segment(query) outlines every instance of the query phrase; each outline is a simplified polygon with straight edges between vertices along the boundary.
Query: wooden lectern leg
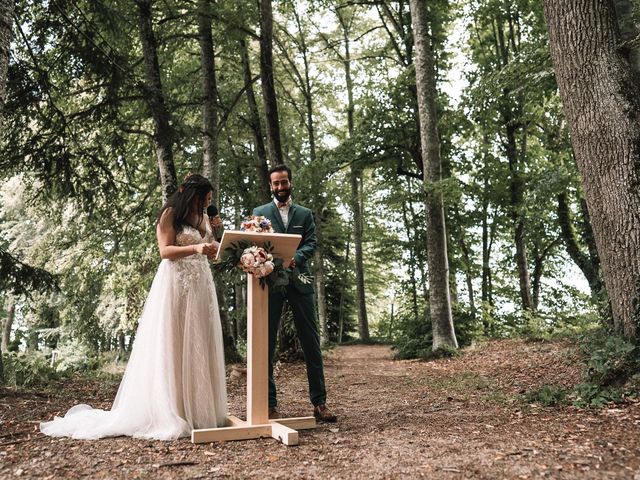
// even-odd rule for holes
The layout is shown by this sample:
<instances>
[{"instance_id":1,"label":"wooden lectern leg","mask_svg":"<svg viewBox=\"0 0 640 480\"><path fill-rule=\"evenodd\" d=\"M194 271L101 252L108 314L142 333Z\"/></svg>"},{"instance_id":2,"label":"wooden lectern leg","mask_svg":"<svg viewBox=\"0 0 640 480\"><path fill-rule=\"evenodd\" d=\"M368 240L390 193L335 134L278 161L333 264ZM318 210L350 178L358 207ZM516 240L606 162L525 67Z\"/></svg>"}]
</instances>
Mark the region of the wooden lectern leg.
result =
<instances>
[{"instance_id":1,"label":"wooden lectern leg","mask_svg":"<svg viewBox=\"0 0 640 480\"><path fill-rule=\"evenodd\" d=\"M268 287L262 288L258 278L251 274L247 275L248 289L247 334L247 424L252 425L259 425L268 423Z\"/></svg>"}]
</instances>

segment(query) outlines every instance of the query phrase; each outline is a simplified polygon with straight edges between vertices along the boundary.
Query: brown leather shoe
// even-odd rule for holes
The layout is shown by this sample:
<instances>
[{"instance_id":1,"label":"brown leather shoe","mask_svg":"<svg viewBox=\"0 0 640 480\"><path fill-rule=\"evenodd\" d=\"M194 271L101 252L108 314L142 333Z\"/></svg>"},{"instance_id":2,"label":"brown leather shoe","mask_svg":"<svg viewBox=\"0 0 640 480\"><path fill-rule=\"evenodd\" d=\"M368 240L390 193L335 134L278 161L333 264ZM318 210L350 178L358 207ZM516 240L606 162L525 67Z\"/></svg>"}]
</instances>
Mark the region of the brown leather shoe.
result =
<instances>
[{"instance_id":1,"label":"brown leather shoe","mask_svg":"<svg viewBox=\"0 0 640 480\"><path fill-rule=\"evenodd\" d=\"M268 413L268 417L270 420L273 419L279 419L281 418L279 413L276 407L270 407Z\"/></svg>"},{"instance_id":2,"label":"brown leather shoe","mask_svg":"<svg viewBox=\"0 0 640 480\"><path fill-rule=\"evenodd\" d=\"M324 422L337 422L337 417L327 408L325 404L321 404L314 407L314 417L318 420Z\"/></svg>"}]
</instances>

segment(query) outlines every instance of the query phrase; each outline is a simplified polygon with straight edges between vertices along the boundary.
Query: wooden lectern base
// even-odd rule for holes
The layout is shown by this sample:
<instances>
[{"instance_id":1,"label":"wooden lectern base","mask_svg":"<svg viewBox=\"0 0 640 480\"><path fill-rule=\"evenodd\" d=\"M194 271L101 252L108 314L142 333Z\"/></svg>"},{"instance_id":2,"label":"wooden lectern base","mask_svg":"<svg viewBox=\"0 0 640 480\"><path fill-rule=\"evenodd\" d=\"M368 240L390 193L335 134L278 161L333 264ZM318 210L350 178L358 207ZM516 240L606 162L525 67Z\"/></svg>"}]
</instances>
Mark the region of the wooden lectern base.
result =
<instances>
[{"instance_id":1,"label":"wooden lectern base","mask_svg":"<svg viewBox=\"0 0 640 480\"><path fill-rule=\"evenodd\" d=\"M315 417L300 417L268 420L268 287L262 288L258 278L248 273L247 280L247 420L244 421L234 416L227 416L227 427L192 430L191 442L196 443L251 439L272 437L287 445L298 445L298 429L310 429L316 426ZM292 259L301 238L301 235L279 234L252 234L245 232L224 232L219 251L223 251L232 241L248 240L260 245L268 241L276 248L275 254L285 259Z\"/></svg>"},{"instance_id":2,"label":"wooden lectern base","mask_svg":"<svg viewBox=\"0 0 640 480\"><path fill-rule=\"evenodd\" d=\"M225 427L205 429L193 429L191 439L192 443L203 443L223 441L242 440L271 437L278 440L286 445L298 445L298 430L316 428L316 421L314 417L296 417L273 420L268 420L268 423L258 424L251 424L234 416L228 416L227 421L229 426Z\"/></svg>"}]
</instances>

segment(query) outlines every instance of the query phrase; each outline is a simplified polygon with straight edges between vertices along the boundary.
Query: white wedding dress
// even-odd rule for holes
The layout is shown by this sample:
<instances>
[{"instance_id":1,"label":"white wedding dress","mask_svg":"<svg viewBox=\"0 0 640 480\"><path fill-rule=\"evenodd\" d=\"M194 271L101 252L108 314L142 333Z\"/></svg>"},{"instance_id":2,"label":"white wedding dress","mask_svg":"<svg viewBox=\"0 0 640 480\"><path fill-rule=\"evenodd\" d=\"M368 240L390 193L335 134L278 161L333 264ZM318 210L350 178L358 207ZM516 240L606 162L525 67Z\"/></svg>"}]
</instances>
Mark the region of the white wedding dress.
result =
<instances>
[{"instance_id":1,"label":"white wedding dress","mask_svg":"<svg viewBox=\"0 0 640 480\"><path fill-rule=\"evenodd\" d=\"M74 406L62 417L40 424L41 432L51 436L66 436L79 439L93 439L123 435L148 439L169 440L189 435L192 429L224 426L227 413L227 401L224 358L221 327L216 294L207 256L196 254L176 260L162 260L150 289L139 324L129 361L111 410L94 409L84 404ZM204 239L198 230L187 225L177 236L177 245L187 245L214 241L208 224Z\"/></svg>"}]
</instances>

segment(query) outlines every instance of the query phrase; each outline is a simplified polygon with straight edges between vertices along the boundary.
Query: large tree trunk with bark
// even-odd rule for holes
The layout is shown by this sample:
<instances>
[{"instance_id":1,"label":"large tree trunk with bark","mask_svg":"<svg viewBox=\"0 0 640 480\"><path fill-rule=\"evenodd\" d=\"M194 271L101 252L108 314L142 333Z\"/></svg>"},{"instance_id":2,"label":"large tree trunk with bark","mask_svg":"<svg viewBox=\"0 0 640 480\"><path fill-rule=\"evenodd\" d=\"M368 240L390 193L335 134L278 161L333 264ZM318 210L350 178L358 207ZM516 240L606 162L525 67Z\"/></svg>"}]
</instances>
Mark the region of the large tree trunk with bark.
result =
<instances>
[{"instance_id":1,"label":"large tree trunk with bark","mask_svg":"<svg viewBox=\"0 0 640 480\"><path fill-rule=\"evenodd\" d=\"M273 63L273 25L272 0L260 0L260 69L261 81L267 128L267 141L269 156L272 164L280 164L284 163L282 153L277 102L275 86Z\"/></svg>"},{"instance_id":2,"label":"large tree trunk with bark","mask_svg":"<svg viewBox=\"0 0 640 480\"><path fill-rule=\"evenodd\" d=\"M564 111L569 123L572 143L580 173L603 272L603 276L611 304L614 330L632 339L637 339L640 314L638 310L640 279L640 105L640 84L623 49L620 48L620 33L616 20L614 5L611 0L574 0L570 2L543 0L544 14L548 25L551 51Z\"/></svg>"},{"instance_id":3,"label":"large tree trunk with bark","mask_svg":"<svg viewBox=\"0 0 640 480\"><path fill-rule=\"evenodd\" d=\"M427 250L429 273L429 304L433 335L433 351L445 347L457 348L458 346L453 324L449 285L449 269L447 251L447 241L442 193L438 189L442 169L439 138L437 128L435 68L433 53L427 29L425 0L411 0L410 5L414 42L414 58L420 127L421 145L424 169L424 182L427 196L426 203L426 216L428 232L427 239Z\"/></svg>"},{"instance_id":4,"label":"large tree trunk with bark","mask_svg":"<svg viewBox=\"0 0 640 480\"><path fill-rule=\"evenodd\" d=\"M144 93L151 111L154 123L154 141L162 189L163 202L177 189L177 181L172 148L174 134L170 124L170 114L167 108L162 88L156 41L153 26L151 6L151 0L136 0L138 8L139 31L142 47L145 72L145 82L143 86Z\"/></svg>"},{"instance_id":5,"label":"large tree trunk with bark","mask_svg":"<svg viewBox=\"0 0 640 480\"><path fill-rule=\"evenodd\" d=\"M268 171L269 169L267 155L261 123L253 86L253 79L246 41L243 38L239 40L243 71L243 76L246 87L246 93L249 117L248 119L249 125L253 133L256 147L255 164L258 180L258 189L260 200L264 203L268 202L271 197Z\"/></svg>"}]
</instances>

